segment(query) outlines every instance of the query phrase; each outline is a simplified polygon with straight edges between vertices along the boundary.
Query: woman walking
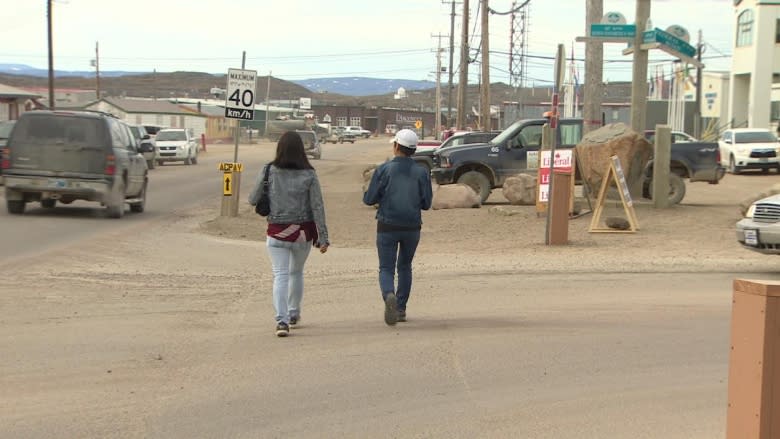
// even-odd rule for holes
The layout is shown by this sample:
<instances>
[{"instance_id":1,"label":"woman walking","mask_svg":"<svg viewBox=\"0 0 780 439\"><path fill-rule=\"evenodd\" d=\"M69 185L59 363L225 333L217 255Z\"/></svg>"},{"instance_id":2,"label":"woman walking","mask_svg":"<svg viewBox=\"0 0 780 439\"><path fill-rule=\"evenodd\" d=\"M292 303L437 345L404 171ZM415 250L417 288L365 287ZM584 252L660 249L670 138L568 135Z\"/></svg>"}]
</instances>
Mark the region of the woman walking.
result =
<instances>
[{"instance_id":1,"label":"woman walking","mask_svg":"<svg viewBox=\"0 0 780 439\"><path fill-rule=\"evenodd\" d=\"M306 156L302 139L298 133L291 131L282 135L278 142L275 159L261 170L249 198L250 204L256 205L261 195L266 167L270 167L268 175L268 193L270 201L270 213L267 218L268 222L266 243L273 270L273 301L276 314L276 336L287 337L291 325L296 325L301 319L301 304L304 286L303 279L303 269L312 246L318 247L321 253L326 253L329 245L322 194L317 176Z\"/></svg>"}]
</instances>

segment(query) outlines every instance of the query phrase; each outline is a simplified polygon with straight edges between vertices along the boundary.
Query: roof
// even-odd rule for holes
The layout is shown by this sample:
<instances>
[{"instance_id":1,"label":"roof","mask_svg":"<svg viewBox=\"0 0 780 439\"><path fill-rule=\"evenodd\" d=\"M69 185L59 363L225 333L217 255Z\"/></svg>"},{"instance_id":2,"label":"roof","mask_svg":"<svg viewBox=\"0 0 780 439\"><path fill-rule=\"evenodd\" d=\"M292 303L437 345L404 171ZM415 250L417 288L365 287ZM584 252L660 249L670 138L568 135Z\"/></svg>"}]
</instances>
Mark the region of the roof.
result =
<instances>
[{"instance_id":1,"label":"roof","mask_svg":"<svg viewBox=\"0 0 780 439\"><path fill-rule=\"evenodd\" d=\"M93 105L98 102L102 101L114 106L127 113L165 114L174 114L194 116L202 116L198 114L195 114L165 100L138 99L116 98L104 98L99 101L94 102L88 105L88 107Z\"/></svg>"},{"instance_id":2,"label":"roof","mask_svg":"<svg viewBox=\"0 0 780 439\"><path fill-rule=\"evenodd\" d=\"M0 84L0 98L15 98L17 99L22 98L26 99L39 98L42 96L36 93L3 84Z\"/></svg>"}]
</instances>

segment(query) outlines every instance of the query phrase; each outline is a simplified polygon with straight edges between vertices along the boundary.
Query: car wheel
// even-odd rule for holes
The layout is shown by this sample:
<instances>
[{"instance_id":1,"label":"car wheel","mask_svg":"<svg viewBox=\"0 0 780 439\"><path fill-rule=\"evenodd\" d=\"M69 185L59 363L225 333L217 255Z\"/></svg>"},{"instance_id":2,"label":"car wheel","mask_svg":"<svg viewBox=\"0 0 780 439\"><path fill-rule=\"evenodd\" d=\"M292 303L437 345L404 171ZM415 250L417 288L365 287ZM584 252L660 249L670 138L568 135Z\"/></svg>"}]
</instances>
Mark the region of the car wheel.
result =
<instances>
[{"instance_id":1,"label":"car wheel","mask_svg":"<svg viewBox=\"0 0 780 439\"><path fill-rule=\"evenodd\" d=\"M140 213L144 212L145 208L146 195L147 187L148 182L144 182L141 192L138 197L140 200L131 204L130 205L130 211L136 213Z\"/></svg>"},{"instance_id":2,"label":"car wheel","mask_svg":"<svg viewBox=\"0 0 780 439\"><path fill-rule=\"evenodd\" d=\"M491 191L490 182L487 176L480 172L476 171L469 171L458 177L457 183L461 184L465 184L471 187L480 197L481 203L485 202L489 196Z\"/></svg>"},{"instance_id":3,"label":"car wheel","mask_svg":"<svg viewBox=\"0 0 780 439\"><path fill-rule=\"evenodd\" d=\"M198 161L197 152L194 157L191 160L191 164L196 165L198 164Z\"/></svg>"},{"instance_id":4,"label":"car wheel","mask_svg":"<svg viewBox=\"0 0 780 439\"><path fill-rule=\"evenodd\" d=\"M24 200L7 200L7 209L9 213L14 214L23 214L25 209L26 204Z\"/></svg>"},{"instance_id":5,"label":"car wheel","mask_svg":"<svg viewBox=\"0 0 780 439\"><path fill-rule=\"evenodd\" d=\"M149 169L153 169L155 168L155 164L154 160L148 160L147 163L147 168Z\"/></svg>"},{"instance_id":6,"label":"car wheel","mask_svg":"<svg viewBox=\"0 0 780 439\"><path fill-rule=\"evenodd\" d=\"M732 154L729 159L729 172L736 175L741 173L741 168L737 166L736 166L734 157Z\"/></svg>"},{"instance_id":7,"label":"car wheel","mask_svg":"<svg viewBox=\"0 0 780 439\"><path fill-rule=\"evenodd\" d=\"M118 219L122 217L124 213L125 195L125 185L123 180L120 180L117 184L115 191L116 193L112 195L111 199L106 206L106 211L109 218L113 218Z\"/></svg>"},{"instance_id":8,"label":"car wheel","mask_svg":"<svg viewBox=\"0 0 780 439\"><path fill-rule=\"evenodd\" d=\"M189 156L184 160L184 164L189 166L190 165L192 164L192 161L190 157Z\"/></svg>"},{"instance_id":9,"label":"car wheel","mask_svg":"<svg viewBox=\"0 0 780 439\"><path fill-rule=\"evenodd\" d=\"M41 206L44 208L50 209L55 207L56 203L56 200L52 199L43 199L45 200L41 200Z\"/></svg>"},{"instance_id":10,"label":"car wheel","mask_svg":"<svg viewBox=\"0 0 780 439\"><path fill-rule=\"evenodd\" d=\"M683 199L686 193L686 188L684 179L675 173L671 173L669 176L669 204L679 204ZM653 197L652 180L647 180L649 181L649 185L648 189L649 197L652 201Z\"/></svg>"}]
</instances>

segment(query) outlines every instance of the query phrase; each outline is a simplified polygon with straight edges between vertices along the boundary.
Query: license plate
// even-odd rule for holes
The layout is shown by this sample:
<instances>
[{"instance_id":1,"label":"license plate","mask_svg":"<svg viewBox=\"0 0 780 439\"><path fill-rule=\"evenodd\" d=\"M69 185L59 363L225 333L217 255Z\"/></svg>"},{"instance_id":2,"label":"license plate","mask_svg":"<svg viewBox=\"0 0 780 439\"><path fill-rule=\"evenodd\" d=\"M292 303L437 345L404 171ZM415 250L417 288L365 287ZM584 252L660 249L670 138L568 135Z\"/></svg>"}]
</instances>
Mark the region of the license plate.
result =
<instances>
[{"instance_id":1,"label":"license plate","mask_svg":"<svg viewBox=\"0 0 780 439\"><path fill-rule=\"evenodd\" d=\"M758 232L757 230L749 229L745 229L744 231L745 243L746 245L757 246L759 242L758 239Z\"/></svg>"},{"instance_id":2,"label":"license plate","mask_svg":"<svg viewBox=\"0 0 780 439\"><path fill-rule=\"evenodd\" d=\"M65 188L67 185L65 181L60 179L49 179L48 184L49 187L56 188Z\"/></svg>"},{"instance_id":3,"label":"license plate","mask_svg":"<svg viewBox=\"0 0 780 439\"><path fill-rule=\"evenodd\" d=\"M759 157L759 161L763 163L766 162L768 162L768 158L764 157L760 158Z\"/></svg>"}]
</instances>

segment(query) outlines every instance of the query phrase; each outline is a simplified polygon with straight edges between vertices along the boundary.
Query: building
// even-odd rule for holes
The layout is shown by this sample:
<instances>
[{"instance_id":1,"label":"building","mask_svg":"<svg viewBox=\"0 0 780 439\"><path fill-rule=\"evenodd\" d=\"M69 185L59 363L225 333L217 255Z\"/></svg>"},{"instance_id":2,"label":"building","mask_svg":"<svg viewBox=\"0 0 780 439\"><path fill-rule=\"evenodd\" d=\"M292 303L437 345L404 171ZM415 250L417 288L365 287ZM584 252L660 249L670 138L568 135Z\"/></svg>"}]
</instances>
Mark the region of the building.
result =
<instances>
[{"instance_id":1,"label":"building","mask_svg":"<svg viewBox=\"0 0 780 439\"><path fill-rule=\"evenodd\" d=\"M41 96L36 93L2 84L0 84L0 121L11 120L16 120L24 112L41 106L38 100Z\"/></svg>"},{"instance_id":2,"label":"building","mask_svg":"<svg viewBox=\"0 0 780 439\"><path fill-rule=\"evenodd\" d=\"M103 98L86 106L84 109L109 113L131 124L143 124L158 125L173 128L185 128L192 129L195 136L199 137L206 132L208 116L197 113L165 100L121 98Z\"/></svg>"},{"instance_id":3,"label":"building","mask_svg":"<svg viewBox=\"0 0 780 439\"><path fill-rule=\"evenodd\" d=\"M54 91L55 109L66 109L81 108L97 100L96 90L69 88L55 87ZM42 96L40 100L41 104L50 108L48 96L48 87L22 87L27 91L38 94Z\"/></svg>"},{"instance_id":4,"label":"building","mask_svg":"<svg viewBox=\"0 0 780 439\"><path fill-rule=\"evenodd\" d=\"M743 127L766 128L774 127L772 113L773 103L767 97L772 96L773 84L780 83L780 0L734 0L735 12L734 16L736 33L734 43L728 105L728 117L733 127Z\"/></svg>"}]
</instances>

